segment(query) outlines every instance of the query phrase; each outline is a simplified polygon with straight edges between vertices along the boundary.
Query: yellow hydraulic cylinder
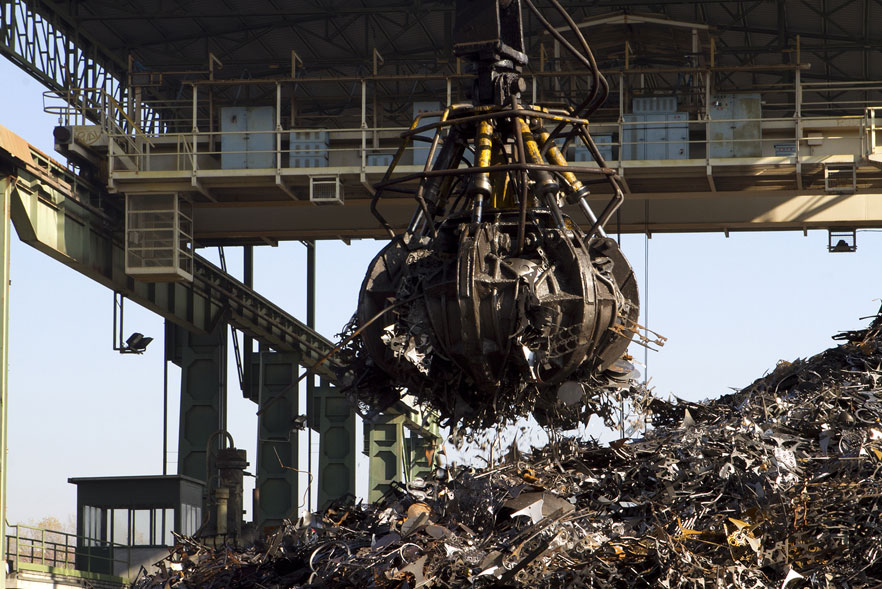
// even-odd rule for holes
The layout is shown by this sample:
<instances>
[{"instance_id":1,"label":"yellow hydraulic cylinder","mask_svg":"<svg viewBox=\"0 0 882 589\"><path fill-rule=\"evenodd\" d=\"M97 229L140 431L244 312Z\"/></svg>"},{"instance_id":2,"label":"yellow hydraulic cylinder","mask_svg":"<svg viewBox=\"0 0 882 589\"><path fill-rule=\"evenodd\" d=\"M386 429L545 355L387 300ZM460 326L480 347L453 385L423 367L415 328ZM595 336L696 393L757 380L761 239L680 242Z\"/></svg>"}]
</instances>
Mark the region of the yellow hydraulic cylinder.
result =
<instances>
[{"instance_id":1,"label":"yellow hydraulic cylinder","mask_svg":"<svg viewBox=\"0 0 882 589\"><path fill-rule=\"evenodd\" d=\"M523 140L527 158L529 162L533 164L544 165L546 163L540 152L539 147L527 123L519 117L516 118ZM556 180L552 174L545 170L531 170L530 175L535 183L535 190L538 195L555 194L559 191L559 186Z\"/></svg>"},{"instance_id":2,"label":"yellow hydraulic cylinder","mask_svg":"<svg viewBox=\"0 0 882 589\"><path fill-rule=\"evenodd\" d=\"M492 151L492 141L493 127L490 119L479 122L475 143L477 166L488 170L478 173L473 176L472 183L470 190L473 196L482 200L490 196L493 190L491 182L489 169L491 165Z\"/></svg>"},{"instance_id":3,"label":"yellow hydraulic cylinder","mask_svg":"<svg viewBox=\"0 0 882 589\"><path fill-rule=\"evenodd\" d=\"M494 166L504 163L498 138L494 149L494 119L479 121L475 140L476 150L476 166L487 169L487 171L475 174L472 179L471 194L475 197L478 213L476 217L480 218L484 199L490 196L490 206L495 209L511 208L517 205L513 192L510 188L507 172L492 171Z\"/></svg>"},{"instance_id":4,"label":"yellow hydraulic cylinder","mask_svg":"<svg viewBox=\"0 0 882 589\"><path fill-rule=\"evenodd\" d=\"M597 217L589 205L586 199L590 192L587 187L580 182L572 172L565 171L561 174L564 180L566 194L568 204L577 204L592 225L597 224ZM556 165L563 166L569 165L561 152L555 143L551 141L547 151L550 161ZM540 141L544 144L548 141L549 134L544 128L539 130ZM607 236L602 227L598 227L598 232L601 237Z\"/></svg>"},{"instance_id":5,"label":"yellow hydraulic cylinder","mask_svg":"<svg viewBox=\"0 0 882 589\"><path fill-rule=\"evenodd\" d=\"M572 172L566 171L562 173L566 185L565 190L570 198L567 199L577 201L588 192L583 185ZM568 164L565 158L556 144L551 142L547 150L548 159L554 164L560 166L567 166ZM539 139L544 144L547 142L550 135L544 128L539 131Z\"/></svg>"}]
</instances>

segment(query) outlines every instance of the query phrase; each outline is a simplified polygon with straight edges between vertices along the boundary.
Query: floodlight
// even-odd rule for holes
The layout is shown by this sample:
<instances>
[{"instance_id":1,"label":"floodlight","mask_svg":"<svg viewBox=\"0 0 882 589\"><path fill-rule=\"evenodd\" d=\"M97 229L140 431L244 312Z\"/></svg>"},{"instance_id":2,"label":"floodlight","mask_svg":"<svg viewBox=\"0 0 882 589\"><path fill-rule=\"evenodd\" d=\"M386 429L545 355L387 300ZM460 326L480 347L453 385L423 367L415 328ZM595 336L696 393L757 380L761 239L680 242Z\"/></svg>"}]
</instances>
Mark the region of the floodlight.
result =
<instances>
[{"instance_id":1,"label":"floodlight","mask_svg":"<svg viewBox=\"0 0 882 589\"><path fill-rule=\"evenodd\" d=\"M139 354L144 352L149 344L153 341L153 337L146 337L142 334L138 332L134 332L126 341L125 351Z\"/></svg>"}]
</instances>

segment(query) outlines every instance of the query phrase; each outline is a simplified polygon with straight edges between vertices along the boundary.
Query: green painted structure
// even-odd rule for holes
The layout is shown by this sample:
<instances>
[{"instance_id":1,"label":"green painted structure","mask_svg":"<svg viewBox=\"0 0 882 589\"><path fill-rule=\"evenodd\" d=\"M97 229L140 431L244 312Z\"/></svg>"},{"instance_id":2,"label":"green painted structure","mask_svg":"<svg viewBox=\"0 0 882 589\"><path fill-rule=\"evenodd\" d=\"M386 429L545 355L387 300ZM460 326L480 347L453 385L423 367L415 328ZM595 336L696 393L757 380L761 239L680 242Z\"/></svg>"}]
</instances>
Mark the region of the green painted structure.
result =
<instances>
[{"instance_id":1,"label":"green painted structure","mask_svg":"<svg viewBox=\"0 0 882 589\"><path fill-rule=\"evenodd\" d=\"M376 502L397 483L405 483L419 477L425 479L429 478L434 470L438 447L441 439L436 413L427 412L404 401L400 401L385 412L364 423L363 440L363 453L369 457L368 502Z\"/></svg>"},{"instance_id":2,"label":"green painted structure","mask_svg":"<svg viewBox=\"0 0 882 589\"><path fill-rule=\"evenodd\" d=\"M300 358L297 354L260 351L255 355L258 362L252 373L258 375L258 388L259 394L258 411L257 472L255 492L255 521L260 529L273 528L280 525L283 519L296 517L303 499L298 492L299 474L298 470L299 438L295 420L300 416L298 377Z\"/></svg>"},{"instance_id":3,"label":"green painted structure","mask_svg":"<svg viewBox=\"0 0 882 589\"><path fill-rule=\"evenodd\" d=\"M8 406L8 349L9 297L10 239L10 205L15 184L14 180L8 177L0 179L0 192L2 199L0 206L0 273L0 363L0 422L0 539L5 545L6 531L6 499ZM6 589L6 574L0 574L0 589Z\"/></svg>"},{"instance_id":4,"label":"green painted structure","mask_svg":"<svg viewBox=\"0 0 882 589\"><path fill-rule=\"evenodd\" d=\"M376 502L392 489L392 483L403 483L404 465L403 458L405 454L404 447L404 431L405 416L400 414L389 414L378 415L373 423L365 423L364 428L365 447L363 452L370 457L369 468L368 502Z\"/></svg>"},{"instance_id":5,"label":"green painted structure","mask_svg":"<svg viewBox=\"0 0 882 589\"><path fill-rule=\"evenodd\" d=\"M319 433L319 476L317 501L316 505L320 509L335 499L355 495L356 463L355 448L356 430L355 413L350 403L334 384L325 379L321 379L315 384L316 377L309 377L308 398L312 399L310 421Z\"/></svg>"},{"instance_id":6,"label":"green painted structure","mask_svg":"<svg viewBox=\"0 0 882 589\"><path fill-rule=\"evenodd\" d=\"M202 481L206 478L206 447L213 435L226 427L226 325L230 325L261 344L262 352L247 354L244 360L252 377L245 384L246 396L259 404L256 520L262 527L277 525L283 518L295 516L303 498L298 486L298 438L291 422L300 416L298 379L301 366L312 367L333 349L331 342L205 259L195 255L193 282L139 282L124 273L124 250L119 230L123 221L122 199L95 187L0 126L0 189L3 195L0 244L0 361L5 362L7 351L9 239L10 221L22 241L166 319L166 357L182 368L178 473ZM356 418L344 395L335 387L334 357L314 369L319 381L307 387L309 425L320 434L317 491L318 505L355 493L355 464ZM406 441L405 429L434 441L437 434L415 410L401 403L394 412L364 431L371 461L369 500L375 500L394 481L428 472L424 443ZM0 451L6 446L6 370L0 370ZM5 452L0 452L0 479L6 476ZM5 482L0 490L0 513L4 513ZM406 444L412 445L410 457L405 459Z\"/></svg>"},{"instance_id":7,"label":"green painted structure","mask_svg":"<svg viewBox=\"0 0 882 589\"><path fill-rule=\"evenodd\" d=\"M177 473L208 483L206 479L210 467L207 463L208 444L213 441L217 449L225 441L218 433L226 430L227 360L226 324L220 323L208 334L194 332L172 325L167 325L166 334L167 353L171 352L169 358L181 367L181 390Z\"/></svg>"},{"instance_id":8,"label":"green painted structure","mask_svg":"<svg viewBox=\"0 0 882 589\"><path fill-rule=\"evenodd\" d=\"M124 273L124 250L120 235L113 228L122 226L122 200L90 185L63 166L0 127L0 177L16 177L9 190L11 218L19 237L22 241L88 277L189 331L208 334L221 323L229 324L250 337L276 350L301 353L304 364L312 364L332 350L333 344L282 309L198 255L194 256L194 280L190 282L147 283L135 280ZM334 378L333 359L316 369L327 378Z\"/></svg>"}]
</instances>

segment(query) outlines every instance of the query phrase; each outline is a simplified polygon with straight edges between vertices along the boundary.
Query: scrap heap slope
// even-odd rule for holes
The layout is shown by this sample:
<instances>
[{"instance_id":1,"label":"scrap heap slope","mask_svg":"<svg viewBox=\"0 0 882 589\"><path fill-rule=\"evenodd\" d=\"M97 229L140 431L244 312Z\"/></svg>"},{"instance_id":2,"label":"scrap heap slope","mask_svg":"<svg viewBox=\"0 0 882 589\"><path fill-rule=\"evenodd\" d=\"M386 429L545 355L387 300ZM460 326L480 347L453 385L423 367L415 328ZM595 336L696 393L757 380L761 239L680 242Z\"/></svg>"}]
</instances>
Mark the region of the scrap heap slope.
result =
<instances>
[{"instance_id":1,"label":"scrap heap slope","mask_svg":"<svg viewBox=\"0 0 882 589\"><path fill-rule=\"evenodd\" d=\"M411 481L375 505L338 504L286 526L265 542L243 551L212 551L192 543L177 546L163 572L136 584L141 589L160 587L456 587L460 586L611 587L858 587L882 586L882 318L877 317L866 330L838 334L842 344L808 359L782 364L740 392L698 404L651 399L646 408L656 425L640 439L625 440L603 447L593 441L563 440L523 456L513 451L506 461L482 470L461 470L436 481Z\"/></svg>"}]
</instances>

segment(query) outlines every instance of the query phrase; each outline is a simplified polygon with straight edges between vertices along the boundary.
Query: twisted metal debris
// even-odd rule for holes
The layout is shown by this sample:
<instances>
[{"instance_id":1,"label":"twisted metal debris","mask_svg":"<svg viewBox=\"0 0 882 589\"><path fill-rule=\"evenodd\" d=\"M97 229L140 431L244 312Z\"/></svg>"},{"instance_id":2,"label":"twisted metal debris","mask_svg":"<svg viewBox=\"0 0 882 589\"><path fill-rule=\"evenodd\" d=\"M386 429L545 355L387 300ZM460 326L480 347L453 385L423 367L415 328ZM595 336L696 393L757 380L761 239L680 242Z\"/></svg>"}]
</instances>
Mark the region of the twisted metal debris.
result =
<instances>
[{"instance_id":1,"label":"twisted metal debris","mask_svg":"<svg viewBox=\"0 0 882 589\"><path fill-rule=\"evenodd\" d=\"M523 456L513 450L501 463L480 471L464 469L434 481L413 481L397 489L377 505L336 504L321 512L287 524L265 542L243 551L193 549L194 543L178 545L161 572L136 584L141 589L164 587L575 587L882 587L882 318L877 317L868 329L840 334L841 345L805 360L779 364L772 372L738 393L700 404L651 400L644 406L656 426L641 439L622 440L604 448L592 441L562 440Z\"/></svg>"},{"instance_id":2,"label":"twisted metal debris","mask_svg":"<svg viewBox=\"0 0 882 589\"><path fill-rule=\"evenodd\" d=\"M474 74L466 103L451 104L439 111L420 115L402 136L402 142L382 180L375 187L370 210L392 239L369 264L350 331L361 333L338 356L346 367L338 373L347 395L378 412L407 395L436 411L445 426L486 427L530 415L549 422L560 399L569 399L569 422L587 421L592 411L577 408L594 402L594 393L622 374L621 361L633 337L640 338L637 278L617 243L603 229L624 201L623 181L607 163L591 137L589 118L609 96L609 85L600 71L585 36L558 0L550 0L550 5L565 21L576 42L568 41L530 0L524 3L556 42L587 69L589 92L579 104L526 104L526 80L521 76L529 61L525 51L520 0L456 2L453 52ZM397 235L379 209L383 199L413 196L414 213L404 232ZM422 171L413 174L396 171L410 145L432 136ZM568 162L565 155L570 144L578 144L590 155L588 164ZM609 191L608 203L596 214L587 200ZM568 205L581 217L582 226L563 208Z\"/></svg>"}]
</instances>

